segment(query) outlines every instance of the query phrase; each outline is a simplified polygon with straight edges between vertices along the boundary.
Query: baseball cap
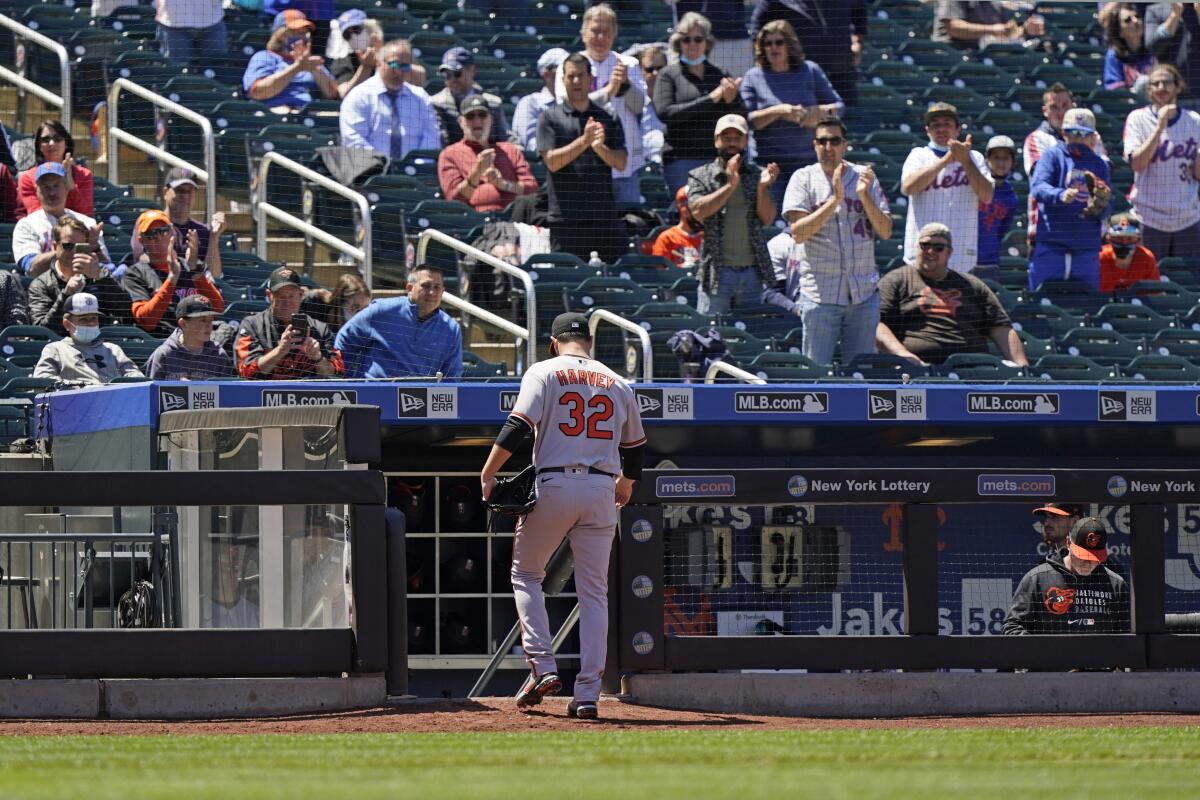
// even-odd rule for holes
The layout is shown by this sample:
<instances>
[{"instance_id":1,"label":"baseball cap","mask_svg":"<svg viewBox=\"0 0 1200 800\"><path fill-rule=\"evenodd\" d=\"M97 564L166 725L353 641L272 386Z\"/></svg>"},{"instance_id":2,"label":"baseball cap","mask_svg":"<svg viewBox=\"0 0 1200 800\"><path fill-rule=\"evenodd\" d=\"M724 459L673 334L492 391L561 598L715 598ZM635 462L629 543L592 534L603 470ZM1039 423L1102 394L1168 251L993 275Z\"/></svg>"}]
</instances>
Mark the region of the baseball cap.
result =
<instances>
[{"instance_id":1,"label":"baseball cap","mask_svg":"<svg viewBox=\"0 0 1200 800\"><path fill-rule=\"evenodd\" d=\"M85 292L77 292L67 298L64 308L64 313L71 315L98 314L99 310L98 301L95 295Z\"/></svg>"},{"instance_id":2,"label":"baseball cap","mask_svg":"<svg viewBox=\"0 0 1200 800\"><path fill-rule=\"evenodd\" d=\"M361 26L367 21L368 17L364 11L356 8L347 10L337 17L338 26L340 31L344 33L348 29Z\"/></svg>"},{"instance_id":3,"label":"baseball cap","mask_svg":"<svg viewBox=\"0 0 1200 800\"><path fill-rule=\"evenodd\" d=\"M211 301L208 297L200 294L192 294L179 301L176 311L176 319L184 319L217 316L218 312L213 309Z\"/></svg>"},{"instance_id":4,"label":"baseball cap","mask_svg":"<svg viewBox=\"0 0 1200 800\"><path fill-rule=\"evenodd\" d=\"M587 334L589 331L587 315L577 312L566 312L555 317L552 324L551 331L551 336L556 337L569 333L582 333Z\"/></svg>"},{"instance_id":5,"label":"baseball cap","mask_svg":"<svg viewBox=\"0 0 1200 800\"><path fill-rule=\"evenodd\" d=\"M985 155L989 155L994 149L1007 149L1015 156L1016 150L1016 146L1014 142L1010 137L1003 135L997 135L990 138L987 143L985 150Z\"/></svg>"},{"instance_id":6,"label":"baseball cap","mask_svg":"<svg viewBox=\"0 0 1200 800\"><path fill-rule=\"evenodd\" d=\"M280 12L274 17L272 28L272 32L284 27L294 31L307 30L311 31L316 29L315 23L308 19L303 11L296 9L289 9Z\"/></svg>"},{"instance_id":7,"label":"baseball cap","mask_svg":"<svg viewBox=\"0 0 1200 800\"><path fill-rule=\"evenodd\" d=\"M924 116L924 121L927 126L934 118L941 116L947 116L952 117L956 122L959 120L957 109L954 105L944 102L935 102L928 107Z\"/></svg>"},{"instance_id":8,"label":"baseball cap","mask_svg":"<svg viewBox=\"0 0 1200 800\"><path fill-rule=\"evenodd\" d=\"M1141 237L1140 225L1137 220L1127 213L1123 212L1114 215L1109 219L1108 228L1108 235L1112 237L1126 239L1137 239Z\"/></svg>"},{"instance_id":9,"label":"baseball cap","mask_svg":"<svg viewBox=\"0 0 1200 800\"><path fill-rule=\"evenodd\" d=\"M140 235L146 231L156 223L161 223L167 225L171 225L170 219L165 212L156 209L144 211L137 219L134 226L135 233Z\"/></svg>"},{"instance_id":10,"label":"baseball cap","mask_svg":"<svg viewBox=\"0 0 1200 800\"><path fill-rule=\"evenodd\" d=\"M1072 557L1085 561L1103 563L1108 559L1107 542L1107 527L1102 521L1094 517L1087 517L1080 520L1073 526L1069 536L1070 540L1069 550Z\"/></svg>"},{"instance_id":11,"label":"baseball cap","mask_svg":"<svg viewBox=\"0 0 1200 800\"><path fill-rule=\"evenodd\" d=\"M726 130L732 128L737 130L744 134L748 134L748 126L745 118L737 114L726 114L719 119L715 127L714 135L719 135Z\"/></svg>"},{"instance_id":12,"label":"baseball cap","mask_svg":"<svg viewBox=\"0 0 1200 800\"><path fill-rule=\"evenodd\" d=\"M460 71L474 63L474 57L470 50L464 47L454 47L446 51L443 55L441 64L438 69L439 72L446 70L455 71Z\"/></svg>"},{"instance_id":13,"label":"baseball cap","mask_svg":"<svg viewBox=\"0 0 1200 800\"><path fill-rule=\"evenodd\" d=\"M189 168L177 167L170 170L167 174L165 180L165 185L169 188L173 189L185 184L189 184L196 188L195 172Z\"/></svg>"},{"instance_id":14,"label":"baseball cap","mask_svg":"<svg viewBox=\"0 0 1200 800\"><path fill-rule=\"evenodd\" d=\"M45 162L37 167L35 174L35 183L43 177L47 175L56 175L60 177L66 178L67 174L63 164L56 162Z\"/></svg>"},{"instance_id":15,"label":"baseball cap","mask_svg":"<svg viewBox=\"0 0 1200 800\"><path fill-rule=\"evenodd\" d=\"M1084 517L1084 512L1082 506L1075 504L1053 503L1047 503L1042 506L1033 510L1032 514L1046 514L1060 516L1069 516Z\"/></svg>"},{"instance_id":16,"label":"baseball cap","mask_svg":"<svg viewBox=\"0 0 1200 800\"><path fill-rule=\"evenodd\" d=\"M569 55L568 51L562 48L553 48L543 53L538 59L537 64L537 70L539 74L551 68L558 68Z\"/></svg>"},{"instance_id":17,"label":"baseball cap","mask_svg":"<svg viewBox=\"0 0 1200 800\"><path fill-rule=\"evenodd\" d=\"M459 114L464 116L473 111L479 110L483 110L491 113L491 110L483 95L473 94L465 97L459 105Z\"/></svg>"},{"instance_id":18,"label":"baseball cap","mask_svg":"<svg viewBox=\"0 0 1200 800\"><path fill-rule=\"evenodd\" d=\"M268 288L273 292L284 286L291 285L301 286L300 276L294 270L289 267L283 266L278 268L271 272L268 282Z\"/></svg>"},{"instance_id":19,"label":"baseball cap","mask_svg":"<svg viewBox=\"0 0 1200 800\"><path fill-rule=\"evenodd\" d=\"M1069 130L1079 130L1089 134L1096 133L1096 124L1094 115L1091 110L1084 108L1072 108L1065 113L1063 117L1062 128L1064 131Z\"/></svg>"},{"instance_id":20,"label":"baseball cap","mask_svg":"<svg viewBox=\"0 0 1200 800\"><path fill-rule=\"evenodd\" d=\"M938 222L931 222L923 226L918 233L917 240L919 241L928 236L935 236L945 239L946 243L952 245L952 237L950 229L945 224Z\"/></svg>"}]
</instances>

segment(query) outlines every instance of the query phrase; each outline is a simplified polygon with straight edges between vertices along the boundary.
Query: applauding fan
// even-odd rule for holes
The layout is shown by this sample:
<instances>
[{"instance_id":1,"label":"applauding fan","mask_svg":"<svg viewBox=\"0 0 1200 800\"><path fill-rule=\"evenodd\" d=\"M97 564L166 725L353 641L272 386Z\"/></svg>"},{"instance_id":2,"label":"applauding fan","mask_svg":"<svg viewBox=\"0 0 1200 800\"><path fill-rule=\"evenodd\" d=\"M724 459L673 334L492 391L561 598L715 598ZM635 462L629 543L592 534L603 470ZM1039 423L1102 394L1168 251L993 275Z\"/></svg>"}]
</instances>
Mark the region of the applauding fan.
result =
<instances>
[{"instance_id":1,"label":"applauding fan","mask_svg":"<svg viewBox=\"0 0 1200 800\"><path fill-rule=\"evenodd\" d=\"M501 211L518 196L535 193L538 186L519 147L509 142L501 141L490 144L493 121L491 110L483 95L468 95L462 102L458 120L464 138L442 150L438 160L439 180L444 197L467 203L478 212Z\"/></svg>"},{"instance_id":2,"label":"applauding fan","mask_svg":"<svg viewBox=\"0 0 1200 800\"><path fill-rule=\"evenodd\" d=\"M312 33L316 27L301 11L292 9L276 14L272 33L265 50L258 52L250 59L243 77L243 88L250 99L266 102L272 106L298 110L310 102L315 92L327 99L338 99L340 95L338 84L324 64L324 58L312 54Z\"/></svg>"},{"instance_id":3,"label":"applauding fan","mask_svg":"<svg viewBox=\"0 0 1200 800\"><path fill-rule=\"evenodd\" d=\"M221 292L208 280L198 259L199 239L197 230L189 230L184 259L179 258L174 239L180 234L163 211L151 210L142 213L135 224L135 232L145 252L146 262L139 261L127 269L122 279L123 286L133 300L132 311L137 324L146 331L163 336L170 336L175 331L174 314L178 300L198 292L209 298L218 314L225 308Z\"/></svg>"},{"instance_id":4,"label":"applauding fan","mask_svg":"<svg viewBox=\"0 0 1200 800\"><path fill-rule=\"evenodd\" d=\"M49 120L38 127L34 138L36 146L35 153L36 165L51 163L62 164L67 190L65 207L80 214L90 216L94 214L93 177L91 171L75 163L73 137L59 120ZM42 207L36 188L36 167L27 170L20 175L17 189L19 201L15 210L16 219L20 219Z\"/></svg>"}]
</instances>

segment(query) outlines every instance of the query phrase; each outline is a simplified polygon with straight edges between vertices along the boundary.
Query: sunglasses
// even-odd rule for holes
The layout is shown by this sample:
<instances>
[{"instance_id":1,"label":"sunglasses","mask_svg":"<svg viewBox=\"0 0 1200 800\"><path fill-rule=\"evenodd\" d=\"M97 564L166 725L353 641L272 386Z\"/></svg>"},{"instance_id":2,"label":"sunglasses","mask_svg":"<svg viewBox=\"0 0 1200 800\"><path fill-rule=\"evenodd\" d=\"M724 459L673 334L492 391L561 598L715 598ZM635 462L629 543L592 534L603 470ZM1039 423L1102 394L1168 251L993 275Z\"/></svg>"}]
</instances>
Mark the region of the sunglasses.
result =
<instances>
[{"instance_id":1,"label":"sunglasses","mask_svg":"<svg viewBox=\"0 0 1200 800\"><path fill-rule=\"evenodd\" d=\"M413 68L411 63L402 62L398 60L391 60L386 63L387 67L394 70L398 70L402 72L409 72Z\"/></svg>"},{"instance_id":2,"label":"sunglasses","mask_svg":"<svg viewBox=\"0 0 1200 800\"><path fill-rule=\"evenodd\" d=\"M1149 81L1149 86L1154 87L1162 87L1173 86L1175 82L1172 78L1172 80L1155 80Z\"/></svg>"},{"instance_id":3,"label":"sunglasses","mask_svg":"<svg viewBox=\"0 0 1200 800\"><path fill-rule=\"evenodd\" d=\"M1136 16L1128 16L1120 19L1120 24L1133 24L1141 22L1140 18Z\"/></svg>"},{"instance_id":4,"label":"sunglasses","mask_svg":"<svg viewBox=\"0 0 1200 800\"><path fill-rule=\"evenodd\" d=\"M462 76L464 70L455 70L446 69L440 70L446 77L452 77L456 79Z\"/></svg>"},{"instance_id":5,"label":"sunglasses","mask_svg":"<svg viewBox=\"0 0 1200 800\"><path fill-rule=\"evenodd\" d=\"M819 145L826 146L837 146L841 144L846 140L842 137L815 137L814 142Z\"/></svg>"},{"instance_id":6,"label":"sunglasses","mask_svg":"<svg viewBox=\"0 0 1200 800\"><path fill-rule=\"evenodd\" d=\"M785 47L787 43L786 40L780 39L774 40L764 41L764 46L768 48L779 47Z\"/></svg>"},{"instance_id":7,"label":"sunglasses","mask_svg":"<svg viewBox=\"0 0 1200 800\"><path fill-rule=\"evenodd\" d=\"M39 137L38 142L42 144L54 144L64 142L66 141L65 136L58 134L52 134Z\"/></svg>"},{"instance_id":8,"label":"sunglasses","mask_svg":"<svg viewBox=\"0 0 1200 800\"><path fill-rule=\"evenodd\" d=\"M666 67L659 66L651 67L644 69L644 73L648 75L658 74L659 72Z\"/></svg>"},{"instance_id":9,"label":"sunglasses","mask_svg":"<svg viewBox=\"0 0 1200 800\"><path fill-rule=\"evenodd\" d=\"M1076 137L1088 137L1092 132L1074 128L1064 128L1064 134Z\"/></svg>"},{"instance_id":10,"label":"sunglasses","mask_svg":"<svg viewBox=\"0 0 1200 800\"><path fill-rule=\"evenodd\" d=\"M698 44L703 43L706 41L705 37L697 36L692 36L688 37L681 37L679 41L682 43L693 44Z\"/></svg>"},{"instance_id":11,"label":"sunglasses","mask_svg":"<svg viewBox=\"0 0 1200 800\"><path fill-rule=\"evenodd\" d=\"M344 38L349 38L356 35L360 33L364 30L362 26L356 26L347 29L343 31Z\"/></svg>"},{"instance_id":12,"label":"sunglasses","mask_svg":"<svg viewBox=\"0 0 1200 800\"><path fill-rule=\"evenodd\" d=\"M166 226L159 226L145 231L140 235L143 240L151 240L164 237L170 234L170 228Z\"/></svg>"},{"instance_id":13,"label":"sunglasses","mask_svg":"<svg viewBox=\"0 0 1200 800\"><path fill-rule=\"evenodd\" d=\"M69 252L74 252L77 243L73 242L60 242L59 245L64 251Z\"/></svg>"},{"instance_id":14,"label":"sunglasses","mask_svg":"<svg viewBox=\"0 0 1200 800\"><path fill-rule=\"evenodd\" d=\"M489 113L484 111L476 111L464 115L464 118L468 120L474 120L485 119L491 116Z\"/></svg>"},{"instance_id":15,"label":"sunglasses","mask_svg":"<svg viewBox=\"0 0 1200 800\"><path fill-rule=\"evenodd\" d=\"M948 245L942 243L920 242L919 246L922 251L938 253L944 252L948 247Z\"/></svg>"}]
</instances>

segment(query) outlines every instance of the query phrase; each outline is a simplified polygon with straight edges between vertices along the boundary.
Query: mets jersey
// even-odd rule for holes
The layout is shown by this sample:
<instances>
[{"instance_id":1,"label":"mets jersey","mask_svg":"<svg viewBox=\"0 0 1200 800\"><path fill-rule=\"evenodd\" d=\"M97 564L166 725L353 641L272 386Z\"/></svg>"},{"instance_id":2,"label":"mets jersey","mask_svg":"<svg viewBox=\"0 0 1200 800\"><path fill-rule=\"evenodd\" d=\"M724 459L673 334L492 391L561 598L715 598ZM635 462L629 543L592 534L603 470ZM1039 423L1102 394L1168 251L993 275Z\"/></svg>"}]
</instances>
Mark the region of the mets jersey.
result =
<instances>
[{"instance_id":1,"label":"mets jersey","mask_svg":"<svg viewBox=\"0 0 1200 800\"><path fill-rule=\"evenodd\" d=\"M959 272L969 272L976 266L978 241L978 199L970 184L965 168L955 160L944 167L924 190L911 197L908 205L905 236L904 259L906 264L915 264L918 233L924 225L933 222L944 223L951 230L953 251L948 265L950 269ZM939 160L943 154L928 146L916 147L908 156L902 169L902 179L925 168ZM989 183L994 183L983 156L971 150L970 157L974 165Z\"/></svg>"},{"instance_id":2,"label":"mets jersey","mask_svg":"<svg viewBox=\"0 0 1200 800\"><path fill-rule=\"evenodd\" d=\"M645 437L636 398L629 385L601 362L575 355L562 355L540 362L529 369L522 379L519 395L512 413L523 419L535 430L534 463L538 470L555 467L579 465L592 467L617 476L621 471L619 447L633 447L644 443Z\"/></svg>"},{"instance_id":3,"label":"mets jersey","mask_svg":"<svg viewBox=\"0 0 1200 800\"><path fill-rule=\"evenodd\" d=\"M1136 173L1130 201L1145 225L1164 232L1177 232L1200 221L1200 205L1197 201L1198 183L1193 175L1193 166L1200 143L1200 115L1193 111L1181 109L1179 115L1167 127L1161 136L1150 163L1144 171ZM1124 151L1126 159L1153 135L1158 121L1157 114L1148 106L1133 111L1128 115L1123 135Z\"/></svg>"}]
</instances>

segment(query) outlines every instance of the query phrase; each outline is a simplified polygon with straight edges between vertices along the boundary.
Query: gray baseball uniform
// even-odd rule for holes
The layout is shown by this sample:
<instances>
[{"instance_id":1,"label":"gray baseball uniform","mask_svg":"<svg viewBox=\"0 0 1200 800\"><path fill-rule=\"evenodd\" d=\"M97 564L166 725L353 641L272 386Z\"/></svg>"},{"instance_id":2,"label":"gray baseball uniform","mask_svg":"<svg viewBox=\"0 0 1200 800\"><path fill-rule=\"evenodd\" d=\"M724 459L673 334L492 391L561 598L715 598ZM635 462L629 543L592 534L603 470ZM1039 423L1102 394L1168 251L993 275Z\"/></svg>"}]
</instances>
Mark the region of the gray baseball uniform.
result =
<instances>
[{"instance_id":1,"label":"gray baseball uniform","mask_svg":"<svg viewBox=\"0 0 1200 800\"><path fill-rule=\"evenodd\" d=\"M525 374L513 413L535 429L534 462L539 473L536 479L537 506L517 523L511 576L526 656L535 678L556 670L549 623L542 588L546 565L564 537L570 539L580 613L579 624L581 663L574 690L575 700L597 700L605 659L608 622L607 581L611 549L617 521L614 478L621 472L620 448L640 446L646 440L633 390L608 367L595 360L573 355L555 357L532 366Z\"/></svg>"}]
</instances>

